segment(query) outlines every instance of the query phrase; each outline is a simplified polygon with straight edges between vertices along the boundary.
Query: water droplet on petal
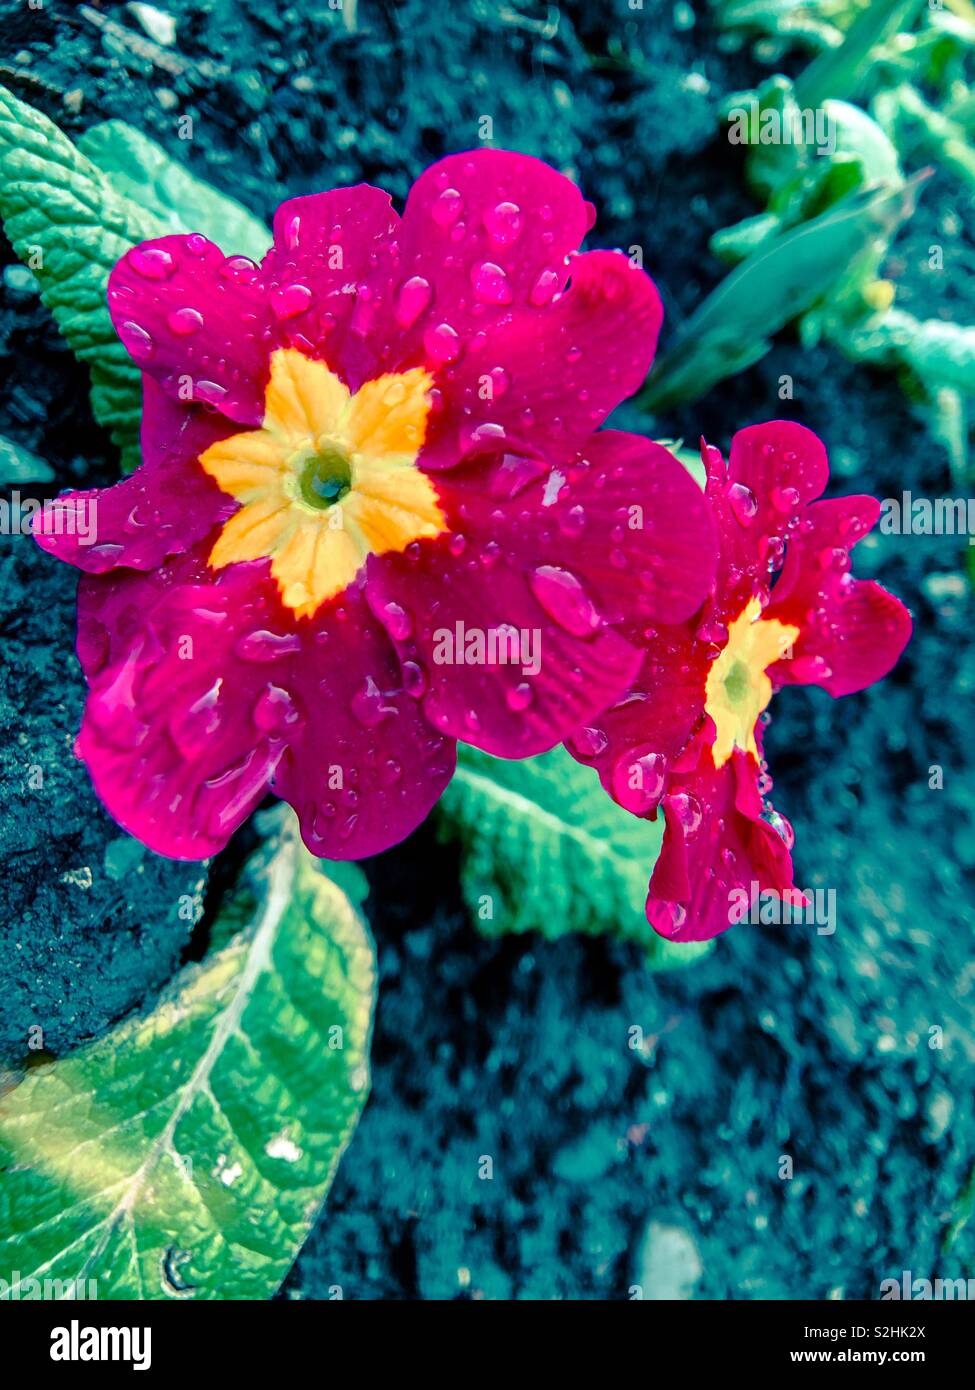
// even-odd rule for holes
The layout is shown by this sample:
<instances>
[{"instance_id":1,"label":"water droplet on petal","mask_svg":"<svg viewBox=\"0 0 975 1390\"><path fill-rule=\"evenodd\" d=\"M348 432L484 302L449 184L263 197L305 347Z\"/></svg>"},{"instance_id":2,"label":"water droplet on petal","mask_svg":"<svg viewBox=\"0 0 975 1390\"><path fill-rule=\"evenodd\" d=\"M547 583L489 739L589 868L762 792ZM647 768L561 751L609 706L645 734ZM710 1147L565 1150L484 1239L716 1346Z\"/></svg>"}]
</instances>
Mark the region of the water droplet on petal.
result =
<instances>
[{"instance_id":1,"label":"water droplet on petal","mask_svg":"<svg viewBox=\"0 0 975 1390\"><path fill-rule=\"evenodd\" d=\"M247 634L237 639L234 648L235 654L245 661L260 663L266 663L287 655L295 654L301 650L301 642L297 633L278 634L272 631L260 629Z\"/></svg>"},{"instance_id":2,"label":"water droplet on petal","mask_svg":"<svg viewBox=\"0 0 975 1390\"><path fill-rule=\"evenodd\" d=\"M758 510L758 502L752 490L742 483L732 483L727 490L728 499L735 517L742 526L747 527L753 522Z\"/></svg>"},{"instance_id":3,"label":"water droplet on petal","mask_svg":"<svg viewBox=\"0 0 975 1390\"><path fill-rule=\"evenodd\" d=\"M397 712L394 707L386 704L383 694L373 678L370 675L352 697L351 708L354 717L365 727L373 727Z\"/></svg>"},{"instance_id":4,"label":"water droplet on petal","mask_svg":"<svg viewBox=\"0 0 975 1390\"><path fill-rule=\"evenodd\" d=\"M425 332L423 340L425 350L436 365L444 365L453 361L460 355L460 341L456 330L447 323L441 323L430 328Z\"/></svg>"},{"instance_id":5,"label":"water droplet on petal","mask_svg":"<svg viewBox=\"0 0 975 1390\"><path fill-rule=\"evenodd\" d=\"M392 786L400 780L402 776L402 765L396 760L391 758L384 761L379 770L380 781L386 786Z\"/></svg>"},{"instance_id":6,"label":"water droplet on petal","mask_svg":"<svg viewBox=\"0 0 975 1390\"><path fill-rule=\"evenodd\" d=\"M459 192L452 188L446 188L431 205L431 215L435 223L442 228L450 227L459 217L463 208L463 201Z\"/></svg>"},{"instance_id":7,"label":"water droplet on petal","mask_svg":"<svg viewBox=\"0 0 975 1390\"><path fill-rule=\"evenodd\" d=\"M204 325L203 315L195 309L188 307L184 307L170 312L167 316L167 325L172 332L178 336L189 336L199 331Z\"/></svg>"},{"instance_id":8,"label":"water droplet on petal","mask_svg":"<svg viewBox=\"0 0 975 1390\"><path fill-rule=\"evenodd\" d=\"M800 493L793 487L775 487L771 490L770 497L773 507L781 513L787 513L795 509L800 499Z\"/></svg>"},{"instance_id":9,"label":"water droplet on petal","mask_svg":"<svg viewBox=\"0 0 975 1390\"><path fill-rule=\"evenodd\" d=\"M496 245L503 246L509 245L518 239L524 226L524 219L518 205L509 201L504 201L484 211L484 222L489 235Z\"/></svg>"},{"instance_id":10,"label":"water droplet on petal","mask_svg":"<svg viewBox=\"0 0 975 1390\"><path fill-rule=\"evenodd\" d=\"M686 837L692 837L701 826L703 815L700 804L692 794L683 792L672 795L669 799L669 805L682 828Z\"/></svg>"},{"instance_id":11,"label":"water droplet on petal","mask_svg":"<svg viewBox=\"0 0 975 1390\"><path fill-rule=\"evenodd\" d=\"M609 740L604 730L593 726L586 726L577 731L569 740L574 751L581 757L585 759L597 758L608 746Z\"/></svg>"},{"instance_id":12,"label":"water droplet on petal","mask_svg":"<svg viewBox=\"0 0 975 1390\"><path fill-rule=\"evenodd\" d=\"M223 721L223 712L221 704L221 679L217 678L209 689L186 709L178 709L170 721L170 731L173 739L183 756L188 758L198 755L200 751L219 729Z\"/></svg>"},{"instance_id":13,"label":"water droplet on petal","mask_svg":"<svg viewBox=\"0 0 975 1390\"><path fill-rule=\"evenodd\" d=\"M622 755L614 764L612 776L613 794L618 803L627 810L638 815L646 814L658 805L664 790L666 780L667 760L661 753L644 748L637 747Z\"/></svg>"},{"instance_id":14,"label":"water droplet on petal","mask_svg":"<svg viewBox=\"0 0 975 1390\"><path fill-rule=\"evenodd\" d=\"M723 647L728 641L729 633L727 625L712 617L701 622L695 630L695 637L698 641Z\"/></svg>"},{"instance_id":15,"label":"water droplet on petal","mask_svg":"<svg viewBox=\"0 0 975 1390\"><path fill-rule=\"evenodd\" d=\"M285 689L269 683L258 699L253 711L253 721L258 730L267 733L279 733L301 722L301 716L291 694Z\"/></svg>"},{"instance_id":16,"label":"water droplet on petal","mask_svg":"<svg viewBox=\"0 0 975 1390\"><path fill-rule=\"evenodd\" d=\"M401 285L397 296L395 314L396 320L400 327L406 329L412 326L430 303L432 298L432 288L430 282L423 277L417 275L409 278Z\"/></svg>"},{"instance_id":17,"label":"water droplet on petal","mask_svg":"<svg viewBox=\"0 0 975 1390\"><path fill-rule=\"evenodd\" d=\"M272 309L276 317L280 320L287 320L305 311L310 305L312 298L311 290L307 286L295 283L280 287L271 292L270 300Z\"/></svg>"},{"instance_id":18,"label":"water droplet on petal","mask_svg":"<svg viewBox=\"0 0 975 1390\"><path fill-rule=\"evenodd\" d=\"M174 274L177 268L176 260L170 252L162 248L146 246L138 246L129 251L127 260L132 267L142 278L155 282L167 280Z\"/></svg>"},{"instance_id":19,"label":"water droplet on petal","mask_svg":"<svg viewBox=\"0 0 975 1390\"><path fill-rule=\"evenodd\" d=\"M419 699L425 694L427 687L427 676L425 670L419 663L412 661L407 661L402 664L403 689L408 695L415 699Z\"/></svg>"},{"instance_id":20,"label":"water droplet on petal","mask_svg":"<svg viewBox=\"0 0 975 1390\"><path fill-rule=\"evenodd\" d=\"M224 400L228 393L227 388L219 383L207 380L198 380L193 383L193 394L195 399L205 403L217 405Z\"/></svg>"},{"instance_id":21,"label":"water droplet on petal","mask_svg":"<svg viewBox=\"0 0 975 1390\"><path fill-rule=\"evenodd\" d=\"M602 624L601 616L577 577L565 569L554 566L541 566L530 573L530 583L533 593L542 607L556 623L573 635L582 637L592 635Z\"/></svg>"},{"instance_id":22,"label":"water droplet on petal","mask_svg":"<svg viewBox=\"0 0 975 1390\"><path fill-rule=\"evenodd\" d=\"M227 257L219 268L218 273L222 279L244 284L250 284L256 279L260 269L257 263L248 257L236 255Z\"/></svg>"},{"instance_id":23,"label":"water droplet on petal","mask_svg":"<svg viewBox=\"0 0 975 1390\"><path fill-rule=\"evenodd\" d=\"M561 531L566 535L573 538L581 535L585 528L587 517L583 505L575 504L560 516L559 523Z\"/></svg>"},{"instance_id":24,"label":"water droplet on petal","mask_svg":"<svg viewBox=\"0 0 975 1390\"><path fill-rule=\"evenodd\" d=\"M529 707L534 697L531 685L527 682L522 682L506 692L506 702L512 711L519 712Z\"/></svg>"},{"instance_id":25,"label":"water droplet on petal","mask_svg":"<svg viewBox=\"0 0 975 1390\"><path fill-rule=\"evenodd\" d=\"M409 638L413 630L413 621L409 612L399 604L394 601L388 601L381 606L381 617L391 637L397 641L404 641Z\"/></svg>"},{"instance_id":26,"label":"water droplet on petal","mask_svg":"<svg viewBox=\"0 0 975 1390\"><path fill-rule=\"evenodd\" d=\"M483 262L472 267L470 276L476 297L484 303L499 305L511 304L513 294L505 272L501 267L491 262Z\"/></svg>"},{"instance_id":27,"label":"water droplet on petal","mask_svg":"<svg viewBox=\"0 0 975 1390\"><path fill-rule=\"evenodd\" d=\"M558 288L560 277L555 270L549 268L542 271L537 278L529 294L529 303L535 307L543 307L551 302Z\"/></svg>"},{"instance_id":28,"label":"water droplet on petal","mask_svg":"<svg viewBox=\"0 0 975 1390\"><path fill-rule=\"evenodd\" d=\"M155 353L155 344L150 334L143 328L132 321L124 321L118 329L119 336L130 355L136 361L149 361Z\"/></svg>"}]
</instances>

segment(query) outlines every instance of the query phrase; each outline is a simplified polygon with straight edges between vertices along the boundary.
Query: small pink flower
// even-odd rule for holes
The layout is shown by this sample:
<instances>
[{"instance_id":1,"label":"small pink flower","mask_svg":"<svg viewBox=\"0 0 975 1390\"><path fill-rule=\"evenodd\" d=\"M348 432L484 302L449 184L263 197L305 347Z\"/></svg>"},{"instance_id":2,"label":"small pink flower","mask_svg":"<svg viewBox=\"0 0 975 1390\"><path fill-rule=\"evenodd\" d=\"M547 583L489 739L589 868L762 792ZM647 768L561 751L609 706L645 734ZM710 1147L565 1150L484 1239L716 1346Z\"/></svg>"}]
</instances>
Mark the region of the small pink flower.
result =
<instances>
[{"instance_id":1,"label":"small pink flower","mask_svg":"<svg viewBox=\"0 0 975 1390\"><path fill-rule=\"evenodd\" d=\"M540 162L520 155L484 150L443 160L417 180L401 220L382 191L363 185L291 200L276 212L273 245L261 265L223 252L201 235L171 236L133 248L112 271L107 298L119 336L144 373L143 464L132 477L100 493L68 494L38 530L40 545L80 568L78 651L90 688L78 749L104 802L122 825L159 852L192 859L216 852L270 788L296 807L307 846L325 857L364 857L402 838L423 818L452 775L456 738L505 757L548 749L629 687L642 656L617 628L622 618L677 623L698 607L713 578L713 528L704 499L665 450L629 435L592 432L643 380L654 352L662 311L653 283L618 252L574 254L594 215L574 185ZM97 542L86 547L65 522L95 497Z\"/></svg>"},{"instance_id":2,"label":"small pink flower","mask_svg":"<svg viewBox=\"0 0 975 1390\"><path fill-rule=\"evenodd\" d=\"M791 422L776 421L742 430L733 437L728 467L717 449L701 445L707 472L706 492L718 527L719 561L713 592L700 612L684 623L643 630L644 664L630 690L615 706L573 736L568 745L577 758L596 767L606 790L626 809L653 820L662 806L666 824L661 854L651 876L647 918L662 935L688 941L707 939L725 930L760 893L792 890L791 829L766 798L771 787L762 752L762 717L775 689L787 684L818 684L835 697L861 690L890 672L910 638L911 620L904 606L878 584L852 578L849 551L877 522L880 505L868 495L816 501L827 485L828 467L824 446L812 432Z\"/></svg>"}]
</instances>

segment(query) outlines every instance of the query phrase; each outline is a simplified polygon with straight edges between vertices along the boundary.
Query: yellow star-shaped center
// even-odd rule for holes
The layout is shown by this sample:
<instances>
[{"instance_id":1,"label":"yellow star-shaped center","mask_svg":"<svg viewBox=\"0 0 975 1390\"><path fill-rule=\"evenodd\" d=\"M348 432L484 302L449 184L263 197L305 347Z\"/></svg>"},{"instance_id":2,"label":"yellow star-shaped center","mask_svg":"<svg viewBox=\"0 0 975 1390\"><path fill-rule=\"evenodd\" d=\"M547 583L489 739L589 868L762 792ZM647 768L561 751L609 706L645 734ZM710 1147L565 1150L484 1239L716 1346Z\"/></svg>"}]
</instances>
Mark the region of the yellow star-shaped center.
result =
<instances>
[{"instance_id":1,"label":"yellow star-shaped center","mask_svg":"<svg viewBox=\"0 0 975 1390\"><path fill-rule=\"evenodd\" d=\"M736 746L758 758L755 729L760 716L770 702L773 688L766 669L785 656L800 633L798 627L772 619L762 619L760 599L753 598L729 627L728 641L711 666L707 677L705 709L713 720L717 731L712 751L715 768L721 768L728 760Z\"/></svg>"},{"instance_id":2,"label":"yellow star-shaped center","mask_svg":"<svg viewBox=\"0 0 975 1390\"><path fill-rule=\"evenodd\" d=\"M447 528L433 483L415 464L425 438L432 376L424 367L381 376L364 384L355 394L324 364L288 347L273 352L262 426L211 445L199 460L221 489L243 504L224 526L208 557L212 568L268 557L284 605L301 617L313 616L322 603L349 586L369 554L403 550L413 541L437 536Z\"/></svg>"}]
</instances>

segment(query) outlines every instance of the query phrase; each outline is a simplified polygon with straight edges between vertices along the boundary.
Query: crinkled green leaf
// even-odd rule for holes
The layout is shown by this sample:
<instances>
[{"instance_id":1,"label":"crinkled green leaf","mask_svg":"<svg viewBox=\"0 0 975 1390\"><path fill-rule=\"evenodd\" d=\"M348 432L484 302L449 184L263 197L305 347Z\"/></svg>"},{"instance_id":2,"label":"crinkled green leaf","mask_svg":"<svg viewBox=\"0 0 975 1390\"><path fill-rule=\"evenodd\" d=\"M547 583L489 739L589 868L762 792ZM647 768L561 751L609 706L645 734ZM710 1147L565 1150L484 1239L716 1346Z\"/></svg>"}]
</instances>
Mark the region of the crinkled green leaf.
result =
<instances>
[{"instance_id":1,"label":"crinkled green leaf","mask_svg":"<svg viewBox=\"0 0 975 1390\"><path fill-rule=\"evenodd\" d=\"M668 966L689 962L704 953L697 944L677 945L658 936L646 921L645 908L648 880L661 844L663 822L640 819L621 809L603 790L595 773L579 764L562 748L522 761L497 759L463 744L458 747L458 769L439 806L441 836L462 844L462 880L465 897L478 928L488 935L536 931L552 939L570 932L609 934L643 944L653 965Z\"/></svg>"},{"instance_id":2,"label":"crinkled green leaf","mask_svg":"<svg viewBox=\"0 0 975 1390\"><path fill-rule=\"evenodd\" d=\"M16 1296L29 1296L28 1279L97 1280L98 1298L265 1298L285 1276L320 1207L366 1098L375 965L369 931L347 898L287 828L263 859L258 907L252 924L200 964L185 969L149 1016L133 1018L73 1055L34 1067L0 1103L0 1270L20 1272Z\"/></svg>"},{"instance_id":3,"label":"crinkled green leaf","mask_svg":"<svg viewBox=\"0 0 975 1390\"><path fill-rule=\"evenodd\" d=\"M202 232L228 254L242 254L259 261L271 245L271 234L264 224L241 204L198 178L156 143L122 120L112 120L90 127L78 141L78 149L105 173L116 191L150 209L165 223L167 233Z\"/></svg>"},{"instance_id":4,"label":"crinkled green leaf","mask_svg":"<svg viewBox=\"0 0 975 1390\"><path fill-rule=\"evenodd\" d=\"M153 212L116 193L106 178L47 117L0 86L0 218L17 255L29 265L41 285L41 294L76 355L90 366L92 385L92 405L97 420L107 427L123 455L123 466L131 468L139 461L138 430L141 400L140 373L114 332L106 301L107 278L114 263L132 244L165 233L166 226Z\"/></svg>"}]
</instances>

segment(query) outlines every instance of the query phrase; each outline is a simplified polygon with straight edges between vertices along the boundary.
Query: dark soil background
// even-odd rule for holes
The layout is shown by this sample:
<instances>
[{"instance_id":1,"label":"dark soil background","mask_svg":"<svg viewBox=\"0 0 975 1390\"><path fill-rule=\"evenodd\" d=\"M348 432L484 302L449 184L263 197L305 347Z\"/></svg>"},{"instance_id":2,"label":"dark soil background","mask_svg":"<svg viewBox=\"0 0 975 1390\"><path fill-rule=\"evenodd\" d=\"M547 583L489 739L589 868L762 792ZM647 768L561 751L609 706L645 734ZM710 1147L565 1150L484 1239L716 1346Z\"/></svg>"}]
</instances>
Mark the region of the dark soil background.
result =
<instances>
[{"instance_id":1,"label":"dark soil background","mask_svg":"<svg viewBox=\"0 0 975 1390\"><path fill-rule=\"evenodd\" d=\"M974 1276L975 987L971 736L975 662L965 540L876 536L858 548L858 572L877 576L912 607L916 637L885 684L837 704L820 691L786 691L775 703L768 745L777 805L795 824L797 882L837 892L836 935L795 927L741 927L720 939L711 957L683 971L650 974L636 951L605 940L480 939L461 906L456 861L428 828L367 866L381 971L372 1096L319 1224L284 1287L289 1297L631 1297L776 1298L877 1297L882 1278ZM102 31L78 5L0 2L0 81L74 132L113 115L137 124L200 174L268 218L283 197L366 178L404 198L411 181L432 158L477 144L479 117L494 118L494 143L536 153L574 176L600 211L591 245L640 245L669 311L664 342L722 272L706 249L712 231L751 211L737 153L716 137L718 101L762 75L743 54L724 55L702 3L537 5L524 2L309 4L159 0L177 22L177 74ZM185 907L204 891L200 866L172 864L134 848L101 811L70 751L84 691L73 655L73 578L19 536L0 541L0 840L5 858L0 926L0 1050L14 1060L35 1024L58 1053L154 995L191 943ZM834 491L956 496L946 458L892 377L853 367L826 349L804 352L786 336L763 363L654 427L658 436L725 443L741 425L787 413L818 431L831 451ZM90 416L85 379L5 242L0 244L0 432L48 460L62 485L114 478L113 450ZM975 321L971 198L939 174L891 257L901 303L917 312ZM209 912L243 843L210 871ZM140 36L124 4L94 7ZM946 246L944 273L926 270L931 242ZM795 400L778 401L780 374L794 376ZM177 118L193 116L193 141L177 139ZM943 767L943 790L928 789L931 765Z\"/></svg>"}]
</instances>

